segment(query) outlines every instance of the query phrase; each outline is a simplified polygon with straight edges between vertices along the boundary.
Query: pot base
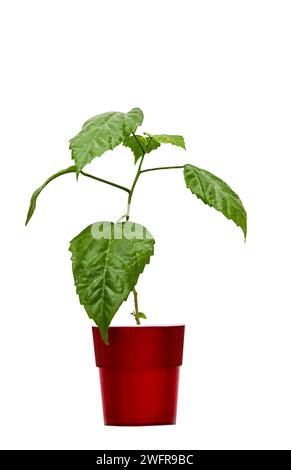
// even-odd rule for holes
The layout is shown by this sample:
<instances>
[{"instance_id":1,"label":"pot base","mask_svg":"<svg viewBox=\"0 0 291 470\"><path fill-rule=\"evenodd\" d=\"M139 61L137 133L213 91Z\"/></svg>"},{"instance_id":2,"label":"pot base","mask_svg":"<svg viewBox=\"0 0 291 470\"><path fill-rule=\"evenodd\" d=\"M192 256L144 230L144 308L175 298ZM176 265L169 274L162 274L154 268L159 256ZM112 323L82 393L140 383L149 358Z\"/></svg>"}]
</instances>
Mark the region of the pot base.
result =
<instances>
[{"instance_id":1,"label":"pot base","mask_svg":"<svg viewBox=\"0 0 291 470\"><path fill-rule=\"evenodd\" d=\"M172 425L176 423L177 399L178 391L179 367L159 367L155 368L135 369L111 368L99 368L102 397L104 420L104 425L127 426Z\"/></svg>"}]
</instances>

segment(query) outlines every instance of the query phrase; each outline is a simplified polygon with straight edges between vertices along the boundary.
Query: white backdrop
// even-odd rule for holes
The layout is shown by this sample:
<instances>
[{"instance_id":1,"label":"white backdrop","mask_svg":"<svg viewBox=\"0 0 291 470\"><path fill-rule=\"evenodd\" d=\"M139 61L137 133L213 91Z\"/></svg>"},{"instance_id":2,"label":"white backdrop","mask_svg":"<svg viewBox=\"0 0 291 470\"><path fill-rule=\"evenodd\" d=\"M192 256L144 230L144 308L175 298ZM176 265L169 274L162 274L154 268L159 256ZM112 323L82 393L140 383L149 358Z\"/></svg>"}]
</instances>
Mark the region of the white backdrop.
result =
<instances>
[{"instance_id":1,"label":"white backdrop","mask_svg":"<svg viewBox=\"0 0 291 470\"><path fill-rule=\"evenodd\" d=\"M79 0L61 1L12 0L2 3L0 15L1 71L1 202L0 447L6 449L186 449L291 448L290 237L290 127L291 121L290 2L277 0L211 1L113 1ZM138 428L103 427L98 377L94 362L90 320L79 303L73 285L68 242L87 225L98 220L115 220L124 212L127 196L115 189L81 177L78 184L71 174L54 181L40 196L36 212L26 229L24 222L31 192L49 175L71 164L68 140L78 132L82 123L93 115L111 110L126 111L138 105L145 113L143 131L184 134L188 152L167 146L148 156L145 166L192 163L205 168L226 180L241 197L247 209L249 228L247 244L237 226L196 199L185 187L180 170L144 174L139 181L132 206L132 219L145 225L156 238L155 255L139 280L140 306L151 324L186 323L184 362L181 374L178 421L177 426ZM122 148L94 160L87 171L129 185L134 173L133 159L128 149ZM131 324L132 298L118 312L113 324Z\"/></svg>"}]
</instances>

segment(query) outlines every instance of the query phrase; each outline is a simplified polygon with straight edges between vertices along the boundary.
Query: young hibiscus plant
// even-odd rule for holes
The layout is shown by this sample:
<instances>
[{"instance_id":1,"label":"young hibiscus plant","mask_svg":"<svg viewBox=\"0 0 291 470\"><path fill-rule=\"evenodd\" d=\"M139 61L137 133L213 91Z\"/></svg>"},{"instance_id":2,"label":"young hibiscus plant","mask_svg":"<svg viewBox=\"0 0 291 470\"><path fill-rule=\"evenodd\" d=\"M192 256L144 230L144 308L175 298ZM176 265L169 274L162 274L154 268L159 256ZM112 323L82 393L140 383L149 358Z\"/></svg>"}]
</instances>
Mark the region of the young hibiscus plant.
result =
<instances>
[{"instance_id":1,"label":"young hibiscus plant","mask_svg":"<svg viewBox=\"0 0 291 470\"><path fill-rule=\"evenodd\" d=\"M72 254L72 265L77 294L89 317L96 323L105 342L108 343L108 329L113 318L120 306L132 291L134 309L132 313L138 326L141 319L146 319L146 315L139 310L136 285L141 274L154 252L154 239L146 228L130 220L130 209L134 191L140 177L153 171L176 169L183 173L186 186L198 198L224 215L242 229L245 239L247 231L247 215L239 196L221 179L209 172L191 164L147 168L143 168L146 155L158 149L164 144L171 144L186 150L184 139L181 135L153 134L136 132L143 122L143 112L137 107L127 113L117 112L107 112L93 117L85 122L80 132L70 140L70 148L74 165L58 172L47 179L32 195L26 221L26 225L33 215L39 194L49 183L60 176L70 173L76 174L77 178L82 177L90 178L114 187L127 194L127 212L116 222L99 221L87 227L72 240L69 248ZM132 151L137 171L130 187L125 187L119 184L85 172L84 167L97 157L99 157L121 144Z\"/></svg>"}]
</instances>

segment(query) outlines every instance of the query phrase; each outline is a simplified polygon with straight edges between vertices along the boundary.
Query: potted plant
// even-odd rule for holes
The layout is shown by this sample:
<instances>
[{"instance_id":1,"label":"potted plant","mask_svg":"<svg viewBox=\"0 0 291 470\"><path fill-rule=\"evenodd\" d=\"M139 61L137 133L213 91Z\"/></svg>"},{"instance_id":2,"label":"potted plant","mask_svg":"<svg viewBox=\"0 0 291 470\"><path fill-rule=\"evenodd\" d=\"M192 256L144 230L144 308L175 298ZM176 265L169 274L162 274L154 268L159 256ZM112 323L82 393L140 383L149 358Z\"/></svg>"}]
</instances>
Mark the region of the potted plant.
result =
<instances>
[{"instance_id":1,"label":"potted plant","mask_svg":"<svg viewBox=\"0 0 291 470\"><path fill-rule=\"evenodd\" d=\"M183 172L186 186L191 192L205 203L219 211L241 228L245 238L247 230L247 219L246 212L239 197L224 181L207 171L190 164L146 168L142 167L146 156L164 144L170 144L185 149L183 136L162 134L154 135L148 133L136 134L136 130L143 123L143 112L137 107L127 113L109 112L98 115L86 121L79 133L69 141L74 165L51 176L33 193L28 211L26 225L35 211L37 198L46 185L56 178L65 174L72 173L79 177L91 178L116 188L127 195L127 212L116 222L100 221L88 226L71 241L72 265L77 294L88 315L97 325L93 330L96 363L99 367L105 424L120 425L175 424L176 415L179 367L182 362L184 331L184 325L168 326L140 326L142 320L146 320L146 315L140 311L136 286L138 279L154 252L154 239L146 228L130 220L130 210L135 188L138 180L153 171L176 169ZM132 151L137 169L135 177L129 188L85 172L83 168L94 159L122 144ZM121 305L128 297L133 292L133 307L132 316L137 326L121 327L110 327L111 321Z\"/></svg>"}]
</instances>

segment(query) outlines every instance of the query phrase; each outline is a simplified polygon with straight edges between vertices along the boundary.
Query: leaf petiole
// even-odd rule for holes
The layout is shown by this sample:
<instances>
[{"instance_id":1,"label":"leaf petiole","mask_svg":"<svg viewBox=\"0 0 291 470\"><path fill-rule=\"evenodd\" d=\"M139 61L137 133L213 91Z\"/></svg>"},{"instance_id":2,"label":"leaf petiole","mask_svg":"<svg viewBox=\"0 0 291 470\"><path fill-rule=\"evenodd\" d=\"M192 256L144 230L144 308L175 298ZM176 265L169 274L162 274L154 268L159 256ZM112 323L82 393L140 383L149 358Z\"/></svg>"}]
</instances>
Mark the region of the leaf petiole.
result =
<instances>
[{"instance_id":1,"label":"leaf petiole","mask_svg":"<svg viewBox=\"0 0 291 470\"><path fill-rule=\"evenodd\" d=\"M151 168L142 170L140 173L144 173L152 171L162 170L175 169L182 169L186 166L184 165L180 165L178 166L173 166L159 167Z\"/></svg>"},{"instance_id":2,"label":"leaf petiole","mask_svg":"<svg viewBox=\"0 0 291 470\"><path fill-rule=\"evenodd\" d=\"M80 172L82 175L98 181L112 186L127 192L128 193L130 193L130 189L120 185L104 179L102 178L97 177L93 175L83 172L85 171L80 171Z\"/></svg>"}]
</instances>

